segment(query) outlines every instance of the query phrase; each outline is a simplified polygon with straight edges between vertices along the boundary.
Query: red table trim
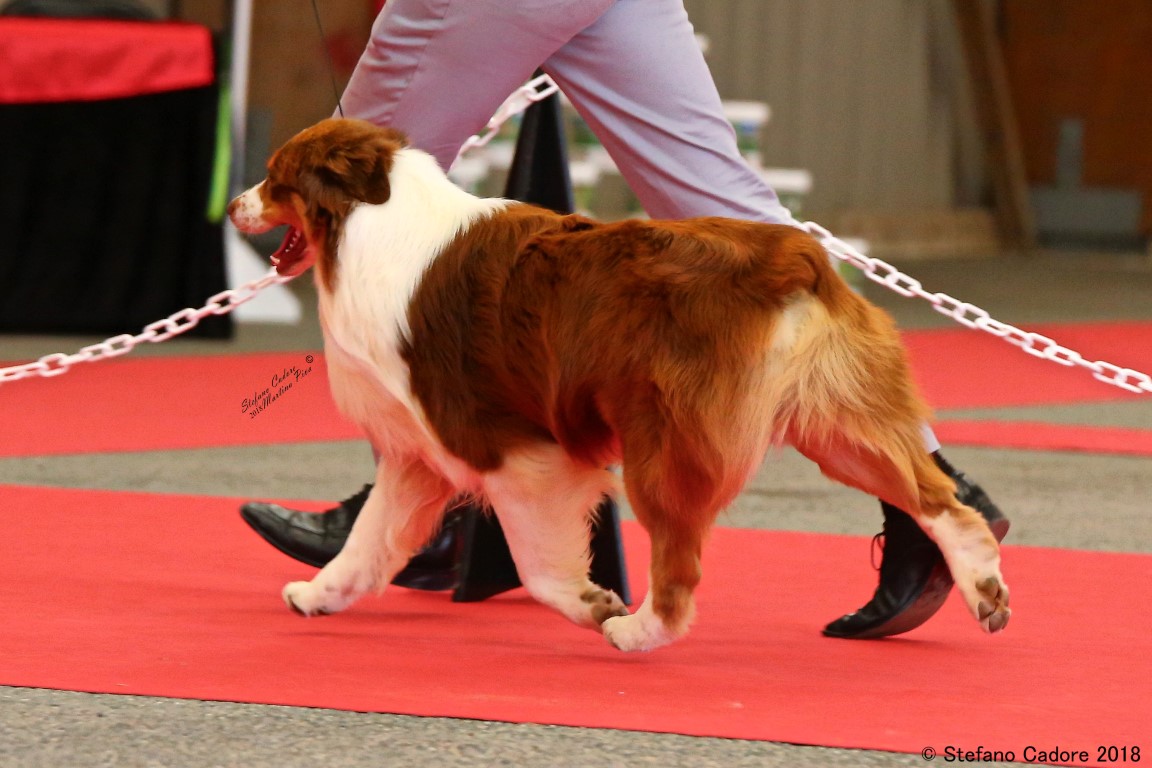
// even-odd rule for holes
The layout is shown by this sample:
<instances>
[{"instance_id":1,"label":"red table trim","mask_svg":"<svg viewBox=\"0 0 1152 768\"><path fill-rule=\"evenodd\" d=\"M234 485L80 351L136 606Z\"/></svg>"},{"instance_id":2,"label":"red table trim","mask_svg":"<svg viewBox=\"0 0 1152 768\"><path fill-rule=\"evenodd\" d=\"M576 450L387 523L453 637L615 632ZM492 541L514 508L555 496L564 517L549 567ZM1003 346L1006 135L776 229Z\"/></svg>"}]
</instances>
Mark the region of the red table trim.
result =
<instances>
[{"instance_id":1,"label":"red table trim","mask_svg":"<svg viewBox=\"0 0 1152 768\"><path fill-rule=\"evenodd\" d=\"M0 19L0 103L13 104L104 100L206 86L214 82L215 78L211 32L206 28L195 24L7 17Z\"/></svg>"}]
</instances>

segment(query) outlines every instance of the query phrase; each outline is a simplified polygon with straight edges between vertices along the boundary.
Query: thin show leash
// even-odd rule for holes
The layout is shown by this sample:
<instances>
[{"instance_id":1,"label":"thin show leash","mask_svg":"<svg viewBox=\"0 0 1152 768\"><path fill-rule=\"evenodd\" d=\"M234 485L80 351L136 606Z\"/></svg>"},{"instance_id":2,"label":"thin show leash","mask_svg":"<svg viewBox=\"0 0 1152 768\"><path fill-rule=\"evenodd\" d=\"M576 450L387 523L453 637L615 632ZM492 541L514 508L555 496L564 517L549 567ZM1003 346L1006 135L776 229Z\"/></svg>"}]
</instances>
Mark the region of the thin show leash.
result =
<instances>
[{"instance_id":1,"label":"thin show leash","mask_svg":"<svg viewBox=\"0 0 1152 768\"><path fill-rule=\"evenodd\" d=\"M1090 371L1096 380L1139 394L1152 394L1152 377L1142 372L1098 360L1093 361L1041 334L1028 332L993 318L985 310L941 292L929 293L920 282L882 260L864 255L815 222L800 222L793 220L794 224L818 239L831 255L861 270L865 277L907 298L916 297L931 303L935 310L967 328L983 331L1018 347L1027 354L1068 367L1080 367ZM0 369L0 384L35 376L51 377L63 374L76 364L101 360L127 354L140 343L160 343L191 330L207 315L226 315L270 285L286 283L293 278L279 276L273 267L265 276L239 287L214 294L201 308L186 308L147 325L139 335L122 334L82 348L74 354L52 353L32 362ZM498 109L481 134L471 136L461 147L457 159L474 148L484 146L492 139L507 120L558 91L557 85L545 74L520 87ZM339 115L343 112L330 52L325 44L324 49ZM323 26L316 0L311 1L320 37L323 41Z\"/></svg>"},{"instance_id":2,"label":"thin show leash","mask_svg":"<svg viewBox=\"0 0 1152 768\"><path fill-rule=\"evenodd\" d=\"M317 0L311 0L311 4L317 28L325 55L325 59L328 69L332 89L338 113L342 119L345 115L343 110L340 92L336 80L335 69L332 58L331 51L327 43L320 12L317 4Z\"/></svg>"}]
</instances>

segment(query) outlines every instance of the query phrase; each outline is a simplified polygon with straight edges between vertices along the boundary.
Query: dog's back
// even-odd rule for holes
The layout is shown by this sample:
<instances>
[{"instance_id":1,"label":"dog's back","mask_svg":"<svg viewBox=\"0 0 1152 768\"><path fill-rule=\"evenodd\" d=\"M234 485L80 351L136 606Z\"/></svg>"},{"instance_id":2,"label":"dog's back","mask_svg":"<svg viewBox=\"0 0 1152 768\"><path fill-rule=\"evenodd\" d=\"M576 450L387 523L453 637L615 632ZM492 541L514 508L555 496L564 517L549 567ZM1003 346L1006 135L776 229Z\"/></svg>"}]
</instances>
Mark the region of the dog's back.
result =
<instances>
[{"instance_id":1,"label":"dog's back","mask_svg":"<svg viewBox=\"0 0 1152 768\"><path fill-rule=\"evenodd\" d=\"M772 442L825 434L836 421L856 418L844 409L888 414L903 409L916 421L927 415L910 389L902 348L889 318L857 296L829 266L827 254L813 238L793 227L714 218L663 222L631 221L603 225L580 217L562 217L528 206L514 206L455 241L428 270L410 310L411 337L403 352L412 372L413 389L447 448L481 470L495 469L512 449L552 438L585 462L602 464L619 460L630 432L657 434L673 429L677 464L689 459L707 492L680 487L681 495L710 505L729 502Z\"/></svg>"}]
</instances>

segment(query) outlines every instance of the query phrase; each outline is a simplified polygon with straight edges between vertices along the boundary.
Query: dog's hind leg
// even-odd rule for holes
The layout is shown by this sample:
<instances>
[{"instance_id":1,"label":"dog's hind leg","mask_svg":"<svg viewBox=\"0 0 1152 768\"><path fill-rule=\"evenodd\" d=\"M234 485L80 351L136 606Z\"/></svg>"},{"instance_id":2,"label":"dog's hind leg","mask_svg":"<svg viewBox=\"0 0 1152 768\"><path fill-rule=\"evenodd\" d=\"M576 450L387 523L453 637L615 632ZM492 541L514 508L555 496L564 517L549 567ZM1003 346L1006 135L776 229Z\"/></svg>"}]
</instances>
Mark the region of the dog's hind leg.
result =
<instances>
[{"instance_id":1,"label":"dog's hind leg","mask_svg":"<svg viewBox=\"0 0 1152 768\"><path fill-rule=\"evenodd\" d=\"M382 591L411 557L436 531L447 504L454 495L454 488L420 459L397 460L385 458L378 462L375 482L343 548L311 581L291 582L284 587L282 595L288 607L305 616L324 615L341 611L369 591Z\"/></svg>"},{"instance_id":2,"label":"dog's hind leg","mask_svg":"<svg viewBox=\"0 0 1152 768\"><path fill-rule=\"evenodd\" d=\"M793 446L817 463L826 476L880 498L909 513L940 549L956 583L971 612L987 632L994 633L1004 628L1010 616L1008 589L1001 574L998 543L980 513L956 500L954 483L936 466L914 435L903 442L909 447L893 456L891 445L865 444L847 439L842 433L818 440L792 439Z\"/></svg>"},{"instance_id":3,"label":"dog's hind leg","mask_svg":"<svg viewBox=\"0 0 1152 768\"><path fill-rule=\"evenodd\" d=\"M795 304L804 315L792 344L778 351L774 421L785 440L817 463L828 477L873 495L908 513L938 546L970 610L988 632L1000 631L1009 620L1008 591L1001 576L999 546L984 517L955 499L956 485L935 463L924 446L922 427L930 412L916 393L903 346L889 317L851 292L840 281L823 281L818 300Z\"/></svg>"},{"instance_id":4,"label":"dog's hind leg","mask_svg":"<svg viewBox=\"0 0 1152 768\"><path fill-rule=\"evenodd\" d=\"M578 625L597 629L608 618L627 614L627 608L614 592L596 585L589 579L591 522L593 513L604 495L614 493L617 481L610 471L573 461L558 445L538 446L509 456L502 467L483 478L484 493L500 522L523 585L535 599L557 610Z\"/></svg>"}]
</instances>

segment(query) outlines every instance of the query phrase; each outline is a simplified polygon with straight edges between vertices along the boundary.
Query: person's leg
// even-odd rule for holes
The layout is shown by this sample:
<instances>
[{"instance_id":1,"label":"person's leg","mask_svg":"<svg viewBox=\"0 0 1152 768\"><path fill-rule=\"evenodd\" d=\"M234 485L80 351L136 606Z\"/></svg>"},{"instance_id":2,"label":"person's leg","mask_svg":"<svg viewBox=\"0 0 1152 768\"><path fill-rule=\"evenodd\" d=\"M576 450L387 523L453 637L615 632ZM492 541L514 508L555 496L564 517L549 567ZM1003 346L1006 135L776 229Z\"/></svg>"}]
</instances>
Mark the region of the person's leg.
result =
<instances>
[{"instance_id":1,"label":"person's leg","mask_svg":"<svg viewBox=\"0 0 1152 768\"><path fill-rule=\"evenodd\" d=\"M657 219L717 215L781 223L798 224L767 184L740 156L733 130L723 115L721 101L681 0L618 0L608 11L549 58L544 65L600 139L649 214ZM939 549L906 513L889 504L882 504L886 541L878 588L870 601L859 610L829 624L824 631L831 636L851 638L877 637L905 632L923 623L939 610L953 583ZM983 491L939 456L940 443L926 423L922 429L925 449L957 485L958 500L977 509L987 519L999 541L1006 534L1009 522Z\"/></svg>"},{"instance_id":2,"label":"person's leg","mask_svg":"<svg viewBox=\"0 0 1152 768\"><path fill-rule=\"evenodd\" d=\"M543 61L612 5L615 0L389 0L377 19L368 44L353 73L341 99L345 115L396 128L407 134L413 145L433 155L446 170L466 139L481 131L503 100L530 78Z\"/></svg>"},{"instance_id":3,"label":"person's leg","mask_svg":"<svg viewBox=\"0 0 1152 768\"><path fill-rule=\"evenodd\" d=\"M739 153L734 130L725 117L719 95L681 0L618 0L604 14L551 56L543 65L596 134L651 217L682 218L713 215L780 223L793 223L792 215L781 205L774 191Z\"/></svg>"},{"instance_id":4,"label":"person's leg","mask_svg":"<svg viewBox=\"0 0 1152 768\"><path fill-rule=\"evenodd\" d=\"M317 568L325 567L341 551L373 487L370 483L332 508L319 513L287 508L275 503L257 501L247 502L241 506L241 516L247 524L272 546L292 558ZM407 588L435 591L452 589L456 583L455 568L462 543L460 535L461 513L454 508L446 513L439 531L431 541L413 557L407 565L393 577L392 583Z\"/></svg>"}]
</instances>

